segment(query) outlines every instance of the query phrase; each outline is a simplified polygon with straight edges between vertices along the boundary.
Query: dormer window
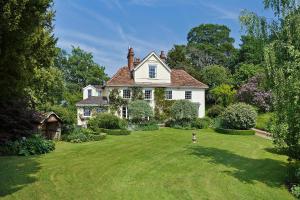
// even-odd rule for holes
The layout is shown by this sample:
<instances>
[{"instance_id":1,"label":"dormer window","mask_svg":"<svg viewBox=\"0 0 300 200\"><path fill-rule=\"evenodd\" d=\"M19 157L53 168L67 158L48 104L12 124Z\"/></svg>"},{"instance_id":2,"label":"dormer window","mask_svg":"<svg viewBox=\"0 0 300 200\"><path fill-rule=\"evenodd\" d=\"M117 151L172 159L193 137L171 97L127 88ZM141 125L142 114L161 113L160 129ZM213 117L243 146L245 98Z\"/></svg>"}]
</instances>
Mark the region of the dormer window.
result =
<instances>
[{"instance_id":1,"label":"dormer window","mask_svg":"<svg viewBox=\"0 0 300 200\"><path fill-rule=\"evenodd\" d=\"M157 66L155 65L149 65L149 78L156 78L157 72Z\"/></svg>"},{"instance_id":2,"label":"dormer window","mask_svg":"<svg viewBox=\"0 0 300 200\"><path fill-rule=\"evenodd\" d=\"M92 95L92 90L90 89L88 89L88 97L91 97Z\"/></svg>"}]
</instances>

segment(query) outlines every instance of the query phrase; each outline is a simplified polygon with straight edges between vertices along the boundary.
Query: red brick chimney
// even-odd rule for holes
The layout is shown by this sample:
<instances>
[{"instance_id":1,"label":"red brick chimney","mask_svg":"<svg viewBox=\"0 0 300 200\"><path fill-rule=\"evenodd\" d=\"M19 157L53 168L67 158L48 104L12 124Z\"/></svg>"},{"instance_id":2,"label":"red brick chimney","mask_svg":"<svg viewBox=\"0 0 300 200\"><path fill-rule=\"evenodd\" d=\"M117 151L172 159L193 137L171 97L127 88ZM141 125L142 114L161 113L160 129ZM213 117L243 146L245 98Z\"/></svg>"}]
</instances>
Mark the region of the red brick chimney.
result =
<instances>
[{"instance_id":1,"label":"red brick chimney","mask_svg":"<svg viewBox=\"0 0 300 200\"><path fill-rule=\"evenodd\" d=\"M164 51L161 51L160 57L162 61L166 62L166 57Z\"/></svg>"},{"instance_id":2,"label":"red brick chimney","mask_svg":"<svg viewBox=\"0 0 300 200\"><path fill-rule=\"evenodd\" d=\"M133 48L129 48L128 51L128 57L127 55L128 62L128 66L129 70L132 70L134 67L134 53Z\"/></svg>"}]
</instances>

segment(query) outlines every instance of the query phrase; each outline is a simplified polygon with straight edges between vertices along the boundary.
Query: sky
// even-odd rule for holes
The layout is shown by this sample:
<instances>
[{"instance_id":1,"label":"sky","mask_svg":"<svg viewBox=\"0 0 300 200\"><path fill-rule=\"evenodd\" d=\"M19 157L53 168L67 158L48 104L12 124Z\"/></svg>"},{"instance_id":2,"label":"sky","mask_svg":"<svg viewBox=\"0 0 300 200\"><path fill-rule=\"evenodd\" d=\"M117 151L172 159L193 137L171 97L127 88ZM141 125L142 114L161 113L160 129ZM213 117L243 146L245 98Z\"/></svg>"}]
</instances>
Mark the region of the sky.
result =
<instances>
[{"instance_id":1,"label":"sky","mask_svg":"<svg viewBox=\"0 0 300 200\"><path fill-rule=\"evenodd\" d=\"M242 31L238 19L240 12L244 9L250 10L262 15L267 15L267 11L264 10L262 0L54 0L54 8L56 11L54 35L58 38L58 46L70 52L72 46L79 47L93 54L95 62L106 68L106 73L111 76L121 67L127 65L127 54L129 46L134 48L135 56L143 59L150 51L155 51L158 53L162 50L166 52L172 48L175 44L186 44L186 37L190 29L204 23L222 24L226 25L232 30L231 35L235 40L235 46L239 47Z\"/></svg>"}]
</instances>

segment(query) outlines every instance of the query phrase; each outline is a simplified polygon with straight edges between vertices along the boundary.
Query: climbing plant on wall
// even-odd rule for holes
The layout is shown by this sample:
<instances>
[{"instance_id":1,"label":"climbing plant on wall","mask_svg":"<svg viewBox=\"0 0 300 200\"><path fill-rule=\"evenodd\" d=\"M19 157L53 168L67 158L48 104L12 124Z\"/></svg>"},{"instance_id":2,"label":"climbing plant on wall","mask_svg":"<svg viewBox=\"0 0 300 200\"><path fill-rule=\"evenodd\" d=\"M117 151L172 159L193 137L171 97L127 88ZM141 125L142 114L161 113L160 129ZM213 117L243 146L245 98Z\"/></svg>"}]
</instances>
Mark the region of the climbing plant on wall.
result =
<instances>
[{"instance_id":1,"label":"climbing plant on wall","mask_svg":"<svg viewBox=\"0 0 300 200\"><path fill-rule=\"evenodd\" d=\"M155 88L154 94L155 106L154 115L156 120L162 121L167 119L170 118L170 109L174 102L174 100L166 100L165 97L165 89L163 88Z\"/></svg>"},{"instance_id":2,"label":"climbing plant on wall","mask_svg":"<svg viewBox=\"0 0 300 200\"><path fill-rule=\"evenodd\" d=\"M138 100L142 100L144 99L143 92L142 88L140 87L133 87L131 88L132 94L132 101Z\"/></svg>"},{"instance_id":3,"label":"climbing plant on wall","mask_svg":"<svg viewBox=\"0 0 300 200\"><path fill-rule=\"evenodd\" d=\"M119 115L120 113L119 114L120 110L120 107L128 104L128 101L123 99L120 95L120 91L119 90L115 88L114 90L113 88L109 95L109 101L111 114L112 113L118 112Z\"/></svg>"}]
</instances>

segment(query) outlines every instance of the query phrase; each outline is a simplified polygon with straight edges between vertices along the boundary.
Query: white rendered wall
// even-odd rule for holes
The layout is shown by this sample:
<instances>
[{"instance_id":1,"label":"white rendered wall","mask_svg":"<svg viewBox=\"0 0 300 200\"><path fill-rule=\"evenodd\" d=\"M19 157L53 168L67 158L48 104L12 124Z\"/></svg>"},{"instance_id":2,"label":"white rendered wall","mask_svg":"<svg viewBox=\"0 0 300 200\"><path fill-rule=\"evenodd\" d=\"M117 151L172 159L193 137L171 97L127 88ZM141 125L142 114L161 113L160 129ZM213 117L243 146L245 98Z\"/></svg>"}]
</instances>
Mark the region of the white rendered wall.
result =
<instances>
[{"instance_id":1,"label":"white rendered wall","mask_svg":"<svg viewBox=\"0 0 300 200\"><path fill-rule=\"evenodd\" d=\"M98 96L99 94L98 95L98 90L96 89L92 86L88 86L84 88L83 89L83 99L87 99L88 97L88 90L92 90L92 96Z\"/></svg>"}]
</instances>

